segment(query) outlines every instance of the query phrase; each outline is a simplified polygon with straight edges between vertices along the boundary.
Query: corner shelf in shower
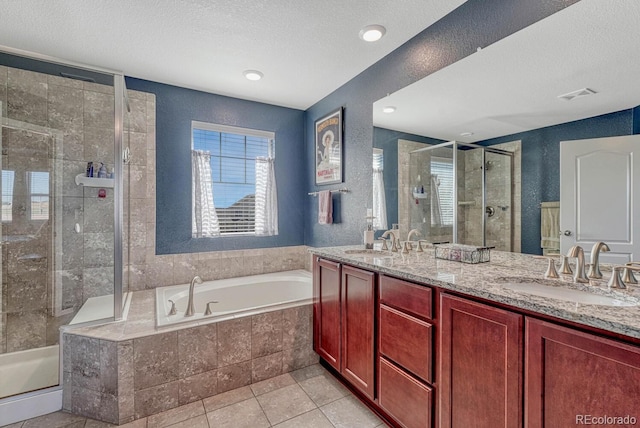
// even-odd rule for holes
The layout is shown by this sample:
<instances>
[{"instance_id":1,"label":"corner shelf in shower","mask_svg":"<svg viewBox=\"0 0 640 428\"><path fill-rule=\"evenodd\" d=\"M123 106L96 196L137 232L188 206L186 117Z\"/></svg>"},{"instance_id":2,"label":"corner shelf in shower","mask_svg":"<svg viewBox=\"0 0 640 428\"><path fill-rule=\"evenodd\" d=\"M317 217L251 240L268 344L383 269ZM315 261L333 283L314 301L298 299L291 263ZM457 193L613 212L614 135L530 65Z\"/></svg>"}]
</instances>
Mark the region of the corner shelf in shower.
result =
<instances>
[{"instance_id":1,"label":"corner shelf in shower","mask_svg":"<svg viewBox=\"0 0 640 428\"><path fill-rule=\"evenodd\" d=\"M107 188L114 188L114 179L110 178L105 178L87 177L83 174L78 174L75 178L76 185L81 185L86 187Z\"/></svg>"},{"instance_id":2,"label":"corner shelf in shower","mask_svg":"<svg viewBox=\"0 0 640 428\"><path fill-rule=\"evenodd\" d=\"M426 199L428 198L428 194L426 193L416 192L412 192L414 200L415 199Z\"/></svg>"}]
</instances>

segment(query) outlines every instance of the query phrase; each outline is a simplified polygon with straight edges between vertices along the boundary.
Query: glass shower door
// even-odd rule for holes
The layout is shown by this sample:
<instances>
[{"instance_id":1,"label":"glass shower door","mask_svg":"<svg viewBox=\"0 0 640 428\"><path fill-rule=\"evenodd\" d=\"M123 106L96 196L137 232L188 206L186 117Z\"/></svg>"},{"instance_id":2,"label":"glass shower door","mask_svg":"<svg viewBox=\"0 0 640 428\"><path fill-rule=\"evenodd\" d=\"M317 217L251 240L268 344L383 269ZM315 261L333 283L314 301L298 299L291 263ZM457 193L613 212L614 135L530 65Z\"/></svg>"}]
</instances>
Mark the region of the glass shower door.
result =
<instances>
[{"instance_id":1,"label":"glass shower door","mask_svg":"<svg viewBox=\"0 0 640 428\"><path fill-rule=\"evenodd\" d=\"M513 220L512 183L513 179L512 156L504 153L493 152L486 148L485 155L485 201L485 237L487 246L492 246L501 251L512 251Z\"/></svg>"},{"instance_id":2,"label":"glass shower door","mask_svg":"<svg viewBox=\"0 0 640 428\"><path fill-rule=\"evenodd\" d=\"M1 109L2 130L0 144L2 151L2 172L0 183L2 190L2 292L0 296L0 399L59 384L59 327L66 325L113 317L115 273L114 180L99 182L84 179L88 162L103 163L110 169L114 167L115 97L113 84L101 84L0 65L0 89L5 89L7 103Z\"/></svg>"}]
</instances>

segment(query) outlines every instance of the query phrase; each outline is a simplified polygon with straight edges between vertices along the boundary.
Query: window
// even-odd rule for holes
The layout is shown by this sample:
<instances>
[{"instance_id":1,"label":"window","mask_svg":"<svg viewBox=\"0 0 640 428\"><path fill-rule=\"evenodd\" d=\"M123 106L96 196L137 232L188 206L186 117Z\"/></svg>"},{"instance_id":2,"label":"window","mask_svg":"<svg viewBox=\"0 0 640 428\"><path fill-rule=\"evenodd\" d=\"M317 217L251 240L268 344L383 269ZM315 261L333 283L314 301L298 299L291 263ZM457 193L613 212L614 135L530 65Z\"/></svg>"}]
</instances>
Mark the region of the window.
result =
<instances>
[{"instance_id":1,"label":"window","mask_svg":"<svg viewBox=\"0 0 640 428\"><path fill-rule=\"evenodd\" d=\"M437 193L433 191L433 196L438 198L441 216L441 222L437 225L436 216L431 215L431 224L434 226L452 226L455 212L454 208L453 179L453 164L452 159L437 157L431 157L431 169L432 181L435 175L435 183L431 183L437 185ZM432 201L432 206L434 205Z\"/></svg>"},{"instance_id":2,"label":"window","mask_svg":"<svg viewBox=\"0 0 640 428\"><path fill-rule=\"evenodd\" d=\"M49 216L49 172L39 172L29 171L27 174L29 186L30 202L30 220L48 220Z\"/></svg>"},{"instance_id":3,"label":"window","mask_svg":"<svg viewBox=\"0 0 640 428\"><path fill-rule=\"evenodd\" d=\"M273 210L277 210L277 203L272 202L275 195L275 175L273 171L274 147L274 133L198 122L193 121L192 129L193 219L193 237L206 237L243 234L258 235L277 235L277 214L275 218L275 231L273 224L265 226L265 222L273 223Z\"/></svg>"},{"instance_id":4,"label":"window","mask_svg":"<svg viewBox=\"0 0 640 428\"><path fill-rule=\"evenodd\" d=\"M14 181L15 172L11 170L2 170L2 209L1 214L2 218L2 222L11 222L12 220L13 197Z\"/></svg>"}]
</instances>

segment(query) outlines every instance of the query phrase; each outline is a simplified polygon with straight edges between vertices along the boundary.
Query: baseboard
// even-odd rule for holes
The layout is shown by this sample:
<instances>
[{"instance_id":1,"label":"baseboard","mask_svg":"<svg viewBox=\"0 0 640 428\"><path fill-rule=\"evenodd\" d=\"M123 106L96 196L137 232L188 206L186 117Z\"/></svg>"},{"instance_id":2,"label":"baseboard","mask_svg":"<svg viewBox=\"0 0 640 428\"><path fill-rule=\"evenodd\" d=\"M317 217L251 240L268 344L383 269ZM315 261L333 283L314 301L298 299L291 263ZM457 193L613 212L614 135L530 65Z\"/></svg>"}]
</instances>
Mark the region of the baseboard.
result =
<instances>
[{"instance_id":1,"label":"baseboard","mask_svg":"<svg viewBox=\"0 0 640 428\"><path fill-rule=\"evenodd\" d=\"M47 390L39 391L22 395L14 398L8 398L0 401L0 426L4 426L27 419L58 411L62 409L62 389L58 387Z\"/></svg>"}]
</instances>

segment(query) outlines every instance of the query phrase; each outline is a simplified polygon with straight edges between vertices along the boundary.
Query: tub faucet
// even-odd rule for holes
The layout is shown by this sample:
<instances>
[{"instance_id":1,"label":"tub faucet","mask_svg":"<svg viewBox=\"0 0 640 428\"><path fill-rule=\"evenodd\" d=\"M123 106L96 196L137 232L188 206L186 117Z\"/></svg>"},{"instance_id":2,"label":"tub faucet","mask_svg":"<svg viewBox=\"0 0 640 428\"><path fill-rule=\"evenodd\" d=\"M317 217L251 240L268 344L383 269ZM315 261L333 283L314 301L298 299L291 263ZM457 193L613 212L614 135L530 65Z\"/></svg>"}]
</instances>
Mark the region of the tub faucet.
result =
<instances>
[{"instance_id":1,"label":"tub faucet","mask_svg":"<svg viewBox=\"0 0 640 428\"><path fill-rule=\"evenodd\" d=\"M573 257L577 259L574 276L573 278L575 283L589 283L588 279L585 274L584 252L581 246L575 246L571 247L567 254L568 257Z\"/></svg>"},{"instance_id":2,"label":"tub faucet","mask_svg":"<svg viewBox=\"0 0 640 428\"><path fill-rule=\"evenodd\" d=\"M201 284L203 283L202 279L198 276L194 276L190 284L189 292L187 309L184 316L187 317L193 316L195 312L194 301L194 291L195 285L196 283Z\"/></svg>"},{"instance_id":3,"label":"tub faucet","mask_svg":"<svg viewBox=\"0 0 640 428\"><path fill-rule=\"evenodd\" d=\"M606 252L611 251L609 247L606 243L602 242L597 242L593 245L590 257L590 262L591 262L588 274L588 278L597 279L601 279L603 276L600 270L599 265L599 252Z\"/></svg>"}]
</instances>

